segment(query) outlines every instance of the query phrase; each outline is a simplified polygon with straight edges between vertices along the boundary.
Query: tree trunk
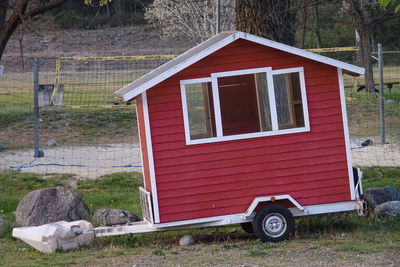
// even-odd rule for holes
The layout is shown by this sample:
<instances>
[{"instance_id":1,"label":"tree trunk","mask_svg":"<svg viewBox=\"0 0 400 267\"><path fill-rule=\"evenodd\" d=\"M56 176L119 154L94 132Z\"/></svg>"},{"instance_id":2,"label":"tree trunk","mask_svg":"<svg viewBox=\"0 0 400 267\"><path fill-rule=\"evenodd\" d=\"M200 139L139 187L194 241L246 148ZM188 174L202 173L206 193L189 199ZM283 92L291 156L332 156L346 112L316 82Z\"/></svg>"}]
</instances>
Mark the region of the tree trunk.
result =
<instances>
[{"instance_id":1,"label":"tree trunk","mask_svg":"<svg viewBox=\"0 0 400 267\"><path fill-rule=\"evenodd\" d=\"M371 40L370 31L368 30L364 30L360 35L360 58L361 62L359 62L365 69L365 74L364 74L366 86L366 88L369 92L374 93L375 93L375 89L373 71L371 53Z\"/></svg>"},{"instance_id":2,"label":"tree trunk","mask_svg":"<svg viewBox=\"0 0 400 267\"><path fill-rule=\"evenodd\" d=\"M21 14L24 14L28 6L29 2L29 0L24 0L18 2L12 12L12 13L7 20L3 21L3 26L0 30L0 61L1 59L7 44L13 32L14 32L21 22Z\"/></svg>"},{"instance_id":3,"label":"tree trunk","mask_svg":"<svg viewBox=\"0 0 400 267\"><path fill-rule=\"evenodd\" d=\"M304 48L305 44L306 33L307 25L307 5L308 0L304 0L303 3L303 9L302 13L303 21L302 38L302 41L301 48Z\"/></svg>"},{"instance_id":4,"label":"tree trunk","mask_svg":"<svg viewBox=\"0 0 400 267\"><path fill-rule=\"evenodd\" d=\"M366 90L372 93L375 93L371 53L371 22L368 18L367 14L364 14L363 4L362 0L346 0L350 7L350 11L354 27L358 33L360 38L360 51L359 55L358 60L360 60L359 64L363 66L366 70L364 75L365 79Z\"/></svg>"},{"instance_id":5,"label":"tree trunk","mask_svg":"<svg viewBox=\"0 0 400 267\"><path fill-rule=\"evenodd\" d=\"M287 44L294 45L295 39L294 33L295 13L290 8L290 0L236 0L236 26L237 30L246 32Z\"/></svg>"},{"instance_id":6,"label":"tree trunk","mask_svg":"<svg viewBox=\"0 0 400 267\"><path fill-rule=\"evenodd\" d=\"M39 4L36 6L30 7L27 11L30 0L18 0L15 5L11 9L8 4L8 0L0 0L0 7L7 7L5 12L2 8L0 11L0 25L3 25L0 29L0 61L1 59L7 44L13 33L17 28L24 20L28 20L36 16L58 7L69 0L50 0L44 4ZM2 15L7 13L8 10L11 14L6 20L5 14L3 17Z\"/></svg>"},{"instance_id":7,"label":"tree trunk","mask_svg":"<svg viewBox=\"0 0 400 267\"><path fill-rule=\"evenodd\" d=\"M0 0L0 29L3 29L3 27L5 23L7 12L9 5L9 0Z\"/></svg>"},{"instance_id":8,"label":"tree trunk","mask_svg":"<svg viewBox=\"0 0 400 267\"><path fill-rule=\"evenodd\" d=\"M321 47L321 36L320 31L319 14L319 6L317 3L315 6L315 31L316 43L316 47L319 48Z\"/></svg>"}]
</instances>

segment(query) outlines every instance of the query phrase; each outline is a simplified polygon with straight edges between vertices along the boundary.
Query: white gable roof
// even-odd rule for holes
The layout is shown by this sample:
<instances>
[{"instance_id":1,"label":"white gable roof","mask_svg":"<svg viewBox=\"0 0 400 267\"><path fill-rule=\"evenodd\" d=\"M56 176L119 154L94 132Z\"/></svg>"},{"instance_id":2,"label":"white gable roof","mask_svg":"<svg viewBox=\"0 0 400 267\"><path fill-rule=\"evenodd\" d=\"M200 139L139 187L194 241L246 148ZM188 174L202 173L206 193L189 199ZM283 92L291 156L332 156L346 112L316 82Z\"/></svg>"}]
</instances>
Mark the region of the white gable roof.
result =
<instances>
[{"instance_id":1,"label":"white gable roof","mask_svg":"<svg viewBox=\"0 0 400 267\"><path fill-rule=\"evenodd\" d=\"M339 68L355 74L364 74L364 68L363 68L330 58L297 48L260 37L250 34L238 31L233 32L222 32L164 64L138 79L120 89L114 93L116 96L121 97L124 101L128 101L142 93L148 89L161 82L198 61L240 38L296 55Z\"/></svg>"}]
</instances>

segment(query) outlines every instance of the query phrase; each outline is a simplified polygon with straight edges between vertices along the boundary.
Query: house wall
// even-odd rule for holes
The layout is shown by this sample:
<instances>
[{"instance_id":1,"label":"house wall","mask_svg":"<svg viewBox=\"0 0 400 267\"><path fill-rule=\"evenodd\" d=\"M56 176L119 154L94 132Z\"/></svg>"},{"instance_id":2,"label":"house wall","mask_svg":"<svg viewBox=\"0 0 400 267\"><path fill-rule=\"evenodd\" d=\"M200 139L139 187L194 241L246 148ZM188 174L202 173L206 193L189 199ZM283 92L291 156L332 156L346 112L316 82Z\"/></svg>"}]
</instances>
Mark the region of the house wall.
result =
<instances>
[{"instance_id":1,"label":"house wall","mask_svg":"<svg viewBox=\"0 0 400 267\"><path fill-rule=\"evenodd\" d=\"M142 160L143 171L144 181L144 187L149 193L152 190L151 185L150 179L149 164L147 146L146 134L145 130L144 117L143 104L143 100L141 95L139 95L136 99L136 108L139 138L140 138L140 144Z\"/></svg>"},{"instance_id":2,"label":"house wall","mask_svg":"<svg viewBox=\"0 0 400 267\"><path fill-rule=\"evenodd\" d=\"M187 68L147 91L155 173L159 207L160 221L165 222L200 218L245 212L254 198L258 196L289 194L302 205L309 205L351 200L349 183L337 69L332 67L244 40L238 40ZM270 66L274 69L297 67L304 66L311 132L256 138L186 146L185 141L179 81L185 79L209 77L211 72L218 72Z\"/></svg>"}]
</instances>

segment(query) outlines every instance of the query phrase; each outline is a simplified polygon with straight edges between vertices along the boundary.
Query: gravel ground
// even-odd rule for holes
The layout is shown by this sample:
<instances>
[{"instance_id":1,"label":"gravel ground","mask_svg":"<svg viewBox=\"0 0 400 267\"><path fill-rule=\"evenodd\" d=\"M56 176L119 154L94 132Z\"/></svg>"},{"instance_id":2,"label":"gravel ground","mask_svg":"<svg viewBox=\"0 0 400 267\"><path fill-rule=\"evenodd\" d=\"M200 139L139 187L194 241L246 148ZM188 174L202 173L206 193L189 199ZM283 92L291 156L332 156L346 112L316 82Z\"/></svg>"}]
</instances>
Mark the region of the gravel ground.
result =
<instances>
[{"instance_id":1,"label":"gravel ground","mask_svg":"<svg viewBox=\"0 0 400 267\"><path fill-rule=\"evenodd\" d=\"M374 144L370 146L364 147L363 148L353 147L352 150L353 165L358 166L390 166L394 167L396 166L400 166L400 145L395 143L390 144Z\"/></svg>"},{"instance_id":2,"label":"gravel ground","mask_svg":"<svg viewBox=\"0 0 400 267\"><path fill-rule=\"evenodd\" d=\"M45 156L35 160L33 157L33 150L16 151L4 152L0 153L0 169L5 169L10 168L19 170L23 172L45 173L65 173L74 174L80 178L87 178L92 179L107 174L117 172L142 171L141 166L141 159L139 145L119 144L117 145L75 146L55 147L47 148L44 152ZM375 144L371 146L362 148L353 147L352 151L353 159L354 166L400 166L400 145L396 144L391 144L383 145Z\"/></svg>"},{"instance_id":3,"label":"gravel ground","mask_svg":"<svg viewBox=\"0 0 400 267\"><path fill-rule=\"evenodd\" d=\"M29 150L4 152L0 153L0 169L5 169L9 168L19 170L23 172L30 172L46 174L47 173L65 173L74 174L80 178L87 178L92 179L109 173L120 172L141 171L141 159L140 150L138 145L120 144L116 145L76 146L55 147L47 148L44 152L44 157L36 159L33 156L35 152L31 149Z\"/></svg>"}]
</instances>

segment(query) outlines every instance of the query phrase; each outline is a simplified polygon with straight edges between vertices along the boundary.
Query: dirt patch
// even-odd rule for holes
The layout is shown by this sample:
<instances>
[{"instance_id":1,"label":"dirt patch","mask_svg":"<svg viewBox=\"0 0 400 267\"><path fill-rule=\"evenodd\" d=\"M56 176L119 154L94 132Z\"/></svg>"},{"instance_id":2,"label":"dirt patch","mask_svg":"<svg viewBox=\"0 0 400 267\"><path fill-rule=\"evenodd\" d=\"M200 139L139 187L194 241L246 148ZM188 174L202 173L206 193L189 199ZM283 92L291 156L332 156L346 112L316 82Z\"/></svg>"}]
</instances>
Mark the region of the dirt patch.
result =
<instances>
[{"instance_id":1,"label":"dirt patch","mask_svg":"<svg viewBox=\"0 0 400 267\"><path fill-rule=\"evenodd\" d=\"M0 153L0 169L12 169L24 172L31 172L43 174L54 173L60 173L73 174L80 178L92 179L107 174L118 172L122 172L141 171L141 158L140 149L138 144L131 145L125 144L106 144L108 145L84 146L70 146L49 148L44 151L44 157L34 159L34 149L5 152Z\"/></svg>"}]
</instances>

